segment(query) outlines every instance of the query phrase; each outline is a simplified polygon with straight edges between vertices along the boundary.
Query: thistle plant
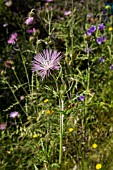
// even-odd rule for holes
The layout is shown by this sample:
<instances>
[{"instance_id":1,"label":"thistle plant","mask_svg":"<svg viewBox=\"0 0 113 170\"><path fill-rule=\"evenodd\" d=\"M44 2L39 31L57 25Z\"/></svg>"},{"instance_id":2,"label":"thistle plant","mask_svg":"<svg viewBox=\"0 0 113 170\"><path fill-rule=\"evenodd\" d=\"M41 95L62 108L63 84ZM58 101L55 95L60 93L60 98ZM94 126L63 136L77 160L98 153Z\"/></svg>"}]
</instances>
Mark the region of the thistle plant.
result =
<instances>
[{"instance_id":1,"label":"thistle plant","mask_svg":"<svg viewBox=\"0 0 113 170\"><path fill-rule=\"evenodd\" d=\"M54 51L51 49L46 49L39 53L35 56L33 61L32 62L32 71L37 73L38 74L42 77L42 79L43 81L45 77L46 78L52 74L52 71L57 70L61 69L60 68L60 61L63 57L59 51L58 53L55 49ZM59 163L61 166L62 160L62 145L63 129L63 115L62 113L64 109L63 97L62 94L60 94L59 99L59 107L61 111L60 112L60 140L59 157ZM52 76L57 85L56 86L57 91L59 91L57 82L55 81L57 81L54 76L53 74Z\"/></svg>"}]
</instances>

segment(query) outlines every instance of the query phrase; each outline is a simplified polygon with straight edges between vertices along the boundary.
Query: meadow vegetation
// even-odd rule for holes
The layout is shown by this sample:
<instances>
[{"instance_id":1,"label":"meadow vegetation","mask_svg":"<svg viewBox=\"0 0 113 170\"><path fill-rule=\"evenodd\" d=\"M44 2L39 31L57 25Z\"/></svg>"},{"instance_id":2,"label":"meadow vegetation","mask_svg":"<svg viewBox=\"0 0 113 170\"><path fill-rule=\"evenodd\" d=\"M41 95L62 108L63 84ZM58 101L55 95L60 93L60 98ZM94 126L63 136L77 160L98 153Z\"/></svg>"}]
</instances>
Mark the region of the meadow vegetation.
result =
<instances>
[{"instance_id":1,"label":"meadow vegetation","mask_svg":"<svg viewBox=\"0 0 113 170\"><path fill-rule=\"evenodd\" d=\"M5 170L94 170L98 169L105 170L113 170L113 163L112 159L113 151L113 21L113 16L110 12L111 6L105 6L104 0L89 0L69 0L55 0L35 1L31 0L23 1L19 0L15 1L4 1L0 0L0 55L0 169Z\"/></svg>"}]
</instances>

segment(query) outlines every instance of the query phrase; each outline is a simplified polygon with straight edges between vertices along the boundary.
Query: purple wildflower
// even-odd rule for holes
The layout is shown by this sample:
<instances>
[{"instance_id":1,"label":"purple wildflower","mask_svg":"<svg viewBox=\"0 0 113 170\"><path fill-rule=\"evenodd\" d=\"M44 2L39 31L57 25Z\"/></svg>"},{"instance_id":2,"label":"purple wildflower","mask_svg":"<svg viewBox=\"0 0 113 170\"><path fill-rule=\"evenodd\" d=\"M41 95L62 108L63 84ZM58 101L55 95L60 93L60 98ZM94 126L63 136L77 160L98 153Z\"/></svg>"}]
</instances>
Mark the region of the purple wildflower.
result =
<instances>
[{"instance_id":1,"label":"purple wildflower","mask_svg":"<svg viewBox=\"0 0 113 170\"><path fill-rule=\"evenodd\" d=\"M101 37L98 37L96 40L99 45L103 42L102 41Z\"/></svg>"},{"instance_id":2,"label":"purple wildflower","mask_svg":"<svg viewBox=\"0 0 113 170\"><path fill-rule=\"evenodd\" d=\"M6 123L2 123L1 125L0 123L0 130L2 130L6 129L7 124Z\"/></svg>"},{"instance_id":3,"label":"purple wildflower","mask_svg":"<svg viewBox=\"0 0 113 170\"><path fill-rule=\"evenodd\" d=\"M84 52L87 53L92 51L92 47L88 48L85 48Z\"/></svg>"},{"instance_id":4,"label":"purple wildflower","mask_svg":"<svg viewBox=\"0 0 113 170\"><path fill-rule=\"evenodd\" d=\"M110 67L110 70L113 70L113 63Z\"/></svg>"},{"instance_id":5,"label":"purple wildflower","mask_svg":"<svg viewBox=\"0 0 113 170\"><path fill-rule=\"evenodd\" d=\"M91 34L94 33L96 30L96 26L92 25L87 31L88 36L89 35L93 35Z\"/></svg>"},{"instance_id":6,"label":"purple wildflower","mask_svg":"<svg viewBox=\"0 0 113 170\"><path fill-rule=\"evenodd\" d=\"M98 62L99 63L104 62L105 61L105 57L104 59L103 57L99 59Z\"/></svg>"},{"instance_id":7,"label":"purple wildflower","mask_svg":"<svg viewBox=\"0 0 113 170\"><path fill-rule=\"evenodd\" d=\"M32 23L34 19L33 17L28 17L25 22L26 26L27 25L33 24Z\"/></svg>"},{"instance_id":8,"label":"purple wildflower","mask_svg":"<svg viewBox=\"0 0 113 170\"><path fill-rule=\"evenodd\" d=\"M10 118L14 118L18 116L19 113L16 111L10 113Z\"/></svg>"},{"instance_id":9,"label":"purple wildflower","mask_svg":"<svg viewBox=\"0 0 113 170\"><path fill-rule=\"evenodd\" d=\"M32 62L32 71L34 72L39 71L39 73L43 80L45 77L46 76L47 76L51 74L51 70L58 70L60 66L60 60L62 57L61 53L56 51L57 50L53 51L51 50L53 49L46 49L39 53L35 56L33 61Z\"/></svg>"},{"instance_id":10,"label":"purple wildflower","mask_svg":"<svg viewBox=\"0 0 113 170\"><path fill-rule=\"evenodd\" d=\"M98 25L98 29L101 31L104 30L105 27L103 23L102 23Z\"/></svg>"},{"instance_id":11,"label":"purple wildflower","mask_svg":"<svg viewBox=\"0 0 113 170\"><path fill-rule=\"evenodd\" d=\"M15 44L17 40L17 33L14 33L10 35L10 37L7 42L9 44Z\"/></svg>"},{"instance_id":12,"label":"purple wildflower","mask_svg":"<svg viewBox=\"0 0 113 170\"><path fill-rule=\"evenodd\" d=\"M25 32L29 33L35 33L36 31L36 29L34 28L32 29L30 29Z\"/></svg>"},{"instance_id":13,"label":"purple wildflower","mask_svg":"<svg viewBox=\"0 0 113 170\"><path fill-rule=\"evenodd\" d=\"M46 2L53 2L53 0L46 0Z\"/></svg>"},{"instance_id":14,"label":"purple wildflower","mask_svg":"<svg viewBox=\"0 0 113 170\"><path fill-rule=\"evenodd\" d=\"M106 38L104 37L106 36L101 36L103 37L98 37L96 40L99 45L104 42Z\"/></svg>"},{"instance_id":15,"label":"purple wildflower","mask_svg":"<svg viewBox=\"0 0 113 170\"><path fill-rule=\"evenodd\" d=\"M87 53L89 52L89 49L87 48L85 48L84 52Z\"/></svg>"},{"instance_id":16,"label":"purple wildflower","mask_svg":"<svg viewBox=\"0 0 113 170\"><path fill-rule=\"evenodd\" d=\"M81 101L84 101L85 99L85 95L84 97L83 95L79 97L80 102Z\"/></svg>"}]
</instances>

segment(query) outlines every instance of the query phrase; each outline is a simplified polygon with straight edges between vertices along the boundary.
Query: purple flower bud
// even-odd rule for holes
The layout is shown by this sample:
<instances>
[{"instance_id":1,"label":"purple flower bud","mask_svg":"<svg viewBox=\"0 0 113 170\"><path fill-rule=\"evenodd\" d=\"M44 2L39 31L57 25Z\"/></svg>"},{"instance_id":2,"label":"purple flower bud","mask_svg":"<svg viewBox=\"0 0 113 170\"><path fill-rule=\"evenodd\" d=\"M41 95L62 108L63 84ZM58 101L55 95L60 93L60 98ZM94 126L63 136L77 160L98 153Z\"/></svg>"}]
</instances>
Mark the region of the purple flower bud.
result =
<instances>
[{"instance_id":1,"label":"purple flower bud","mask_svg":"<svg viewBox=\"0 0 113 170\"><path fill-rule=\"evenodd\" d=\"M105 61L105 57L104 59L103 57L99 59L98 62L99 63L104 62Z\"/></svg>"},{"instance_id":2,"label":"purple flower bud","mask_svg":"<svg viewBox=\"0 0 113 170\"><path fill-rule=\"evenodd\" d=\"M105 36L102 36L101 38L103 43L106 39Z\"/></svg>"},{"instance_id":3,"label":"purple flower bud","mask_svg":"<svg viewBox=\"0 0 113 170\"><path fill-rule=\"evenodd\" d=\"M83 95L79 97L80 102L81 101L84 101L85 99L85 95L84 97Z\"/></svg>"}]
</instances>

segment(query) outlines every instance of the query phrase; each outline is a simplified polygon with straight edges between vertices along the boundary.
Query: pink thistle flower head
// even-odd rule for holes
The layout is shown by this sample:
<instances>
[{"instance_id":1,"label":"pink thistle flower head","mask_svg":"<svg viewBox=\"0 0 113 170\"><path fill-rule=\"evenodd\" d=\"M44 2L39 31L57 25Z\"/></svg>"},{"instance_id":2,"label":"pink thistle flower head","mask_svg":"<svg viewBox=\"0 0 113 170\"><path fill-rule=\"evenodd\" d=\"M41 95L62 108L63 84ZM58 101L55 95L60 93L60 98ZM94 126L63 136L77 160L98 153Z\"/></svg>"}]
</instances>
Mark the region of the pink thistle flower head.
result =
<instances>
[{"instance_id":1,"label":"pink thistle flower head","mask_svg":"<svg viewBox=\"0 0 113 170\"><path fill-rule=\"evenodd\" d=\"M14 33L10 35L10 37L7 42L9 44L15 44L17 41L17 33Z\"/></svg>"},{"instance_id":2,"label":"pink thistle flower head","mask_svg":"<svg viewBox=\"0 0 113 170\"><path fill-rule=\"evenodd\" d=\"M14 118L18 116L19 113L16 111L12 112L11 112L9 116L10 118Z\"/></svg>"},{"instance_id":3,"label":"pink thistle flower head","mask_svg":"<svg viewBox=\"0 0 113 170\"><path fill-rule=\"evenodd\" d=\"M28 17L25 22L26 26L27 25L33 24L32 23L34 19L33 17Z\"/></svg>"},{"instance_id":4,"label":"pink thistle flower head","mask_svg":"<svg viewBox=\"0 0 113 170\"><path fill-rule=\"evenodd\" d=\"M2 123L1 125L0 123L0 130L2 130L6 129L7 125L6 123Z\"/></svg>"},{"instance_id":5,"label":"pink thistle flower head","mask_svg":"<svg viewBox=\"0 0 113 170\"><path fill-rule=\"evenodd\" d=\"M57 50L52 51L52 49L46 49L39 53L35 56L33 61L32 62L32 70L33 72L37 72L38 71L40 76L41 76L43 80L46 77L44 76L49 76L51 74L51 70L59 70L60 66L60 60L62 57L61 53L56 51Z\"/></svg>"}]
</instances>

